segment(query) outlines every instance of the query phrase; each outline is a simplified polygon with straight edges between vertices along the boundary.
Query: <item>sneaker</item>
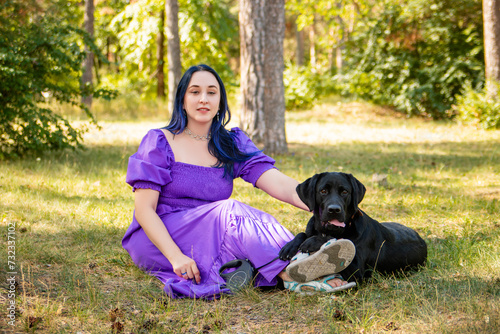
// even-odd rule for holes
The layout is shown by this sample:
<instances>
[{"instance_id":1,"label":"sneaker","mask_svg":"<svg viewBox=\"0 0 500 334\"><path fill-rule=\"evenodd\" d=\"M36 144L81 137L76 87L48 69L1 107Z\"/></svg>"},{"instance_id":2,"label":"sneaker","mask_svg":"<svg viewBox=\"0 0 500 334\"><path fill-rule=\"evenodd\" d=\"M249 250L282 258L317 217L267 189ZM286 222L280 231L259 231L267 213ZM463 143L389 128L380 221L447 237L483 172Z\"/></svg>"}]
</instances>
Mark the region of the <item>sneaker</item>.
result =
<instances>
[{"instance_id":1,"label":"sneaker","mask_svg":"<svg viewBox=\"0 0 500 334\"><path fill-rule=\"evenodd\" d=\"M332 239L327 242L316 252L312 254L300 253L293 258L286 269L286 273L295 281L301 283L309 282L326 275L337 273L345 269L353 261L355 254L355 246L349 239Z\"/></svg>"}]
</instances>

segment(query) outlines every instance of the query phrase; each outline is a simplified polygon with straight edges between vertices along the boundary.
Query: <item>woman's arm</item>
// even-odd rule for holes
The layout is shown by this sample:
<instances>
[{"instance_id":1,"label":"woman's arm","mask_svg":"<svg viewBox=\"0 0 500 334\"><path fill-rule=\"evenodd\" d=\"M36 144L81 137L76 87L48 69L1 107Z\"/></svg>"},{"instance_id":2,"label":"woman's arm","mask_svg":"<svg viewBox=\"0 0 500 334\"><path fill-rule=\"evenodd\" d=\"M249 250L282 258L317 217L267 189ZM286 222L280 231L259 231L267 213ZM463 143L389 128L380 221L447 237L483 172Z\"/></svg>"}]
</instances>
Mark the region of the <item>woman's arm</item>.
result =
<instances>
[{"instance_id":1,"label":"woman's arm","mask_svg":"<svg viewBox=\"0 0 500 334\"><path fill-rule=\"evenodd\" d=\"M167 229L156 212L156 208L159 196L159 192L151 189L135 189L135 217L151 241L171 263L173 267L174 273L183 278L195 278L196 282L200 283L201 279L200 274L195 261L182 253L177 245L171 237ZM187 273L187 277L182 275L182 273Z\"/></svg>"},{"instance_id":2,"label":"woman's arm","mask_svg":"<svg viewBox=\"0 0 500 334\"><path fill-rule=\"evenodd\" d=\"M256 186L267 193L271 196L277 199L295 206L304 210L309 211L308 207L300 199L295 188L298 186L299 182L292 178L273 168L268 170L262 174L256 183Z\"/></svg>"}]
</instances>

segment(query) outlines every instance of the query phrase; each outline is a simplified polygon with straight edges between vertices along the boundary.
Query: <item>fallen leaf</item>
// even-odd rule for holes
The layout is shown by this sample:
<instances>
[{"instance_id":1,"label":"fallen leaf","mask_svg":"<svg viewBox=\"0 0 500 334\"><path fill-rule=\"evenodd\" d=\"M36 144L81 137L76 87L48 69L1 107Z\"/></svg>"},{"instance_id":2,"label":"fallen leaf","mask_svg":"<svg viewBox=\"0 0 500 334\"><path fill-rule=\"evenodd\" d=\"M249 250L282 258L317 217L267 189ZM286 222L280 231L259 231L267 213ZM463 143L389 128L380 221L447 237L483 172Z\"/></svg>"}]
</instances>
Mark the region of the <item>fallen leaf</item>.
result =
<instances>
[{"instance_id":1,"label":"fallen leaf","mask_svg":"<svg viewBox=\"0 0 500 334\"><path fill-rule=\"evenodd\" d=\"M123 332L124 326L119 322L113 322L113 324L111 326L112 333L119 333Z\"/></svg>"}]
</instances>

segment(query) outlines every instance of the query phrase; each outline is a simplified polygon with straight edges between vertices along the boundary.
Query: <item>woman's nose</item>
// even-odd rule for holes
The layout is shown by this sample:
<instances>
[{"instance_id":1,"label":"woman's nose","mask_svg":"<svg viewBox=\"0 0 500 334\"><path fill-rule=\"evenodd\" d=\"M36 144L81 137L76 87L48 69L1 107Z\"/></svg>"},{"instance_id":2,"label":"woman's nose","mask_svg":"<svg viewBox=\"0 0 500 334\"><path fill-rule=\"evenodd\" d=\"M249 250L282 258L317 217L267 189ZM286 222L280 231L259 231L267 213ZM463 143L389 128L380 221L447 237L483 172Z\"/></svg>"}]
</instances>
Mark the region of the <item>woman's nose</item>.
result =
<instances>
[{"instance_id":1,"label":"woman's nose","mask_svg":"<svg viewBox=\"0 0 500 334\"><path fill-rule=\"evenodd\" d=\"M205 103L208 102L207 95L206 93L202 93L200 97L200 101L201 103Z\"/></svg>"}]
</instances>

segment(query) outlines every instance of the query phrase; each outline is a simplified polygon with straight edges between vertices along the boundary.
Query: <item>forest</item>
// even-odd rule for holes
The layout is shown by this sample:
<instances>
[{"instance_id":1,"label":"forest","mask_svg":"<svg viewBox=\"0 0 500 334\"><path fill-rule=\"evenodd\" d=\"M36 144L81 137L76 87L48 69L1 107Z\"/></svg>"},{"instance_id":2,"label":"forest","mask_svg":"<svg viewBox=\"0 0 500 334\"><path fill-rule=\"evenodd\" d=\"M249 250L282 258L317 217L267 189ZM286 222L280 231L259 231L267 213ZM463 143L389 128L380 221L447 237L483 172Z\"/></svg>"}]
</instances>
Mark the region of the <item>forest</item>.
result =
<instances>
[{"instance_id":1,"label":"forest","mask_svg":"<svg viewBox=\"0 0 500 334\"><path fill-rule=\"evenodd\" d=\"M0 333L227 333L269 334L378 333L500 333L500 85L500 0L25 0L0 0L0 227L4 252L1 260ZM135 153L148 130L164 127L170 117L171 92L175 92L175 78L192 65L206 63L222 75L233 117L227 127L251 125L246 130L283 173L301 182L320 172L342 172L352 174L367 188L359 209L379 222L397 222L416 230L428 246L427 262L417 271L383 275L375 270L371 279L343 292L306 295L279 289L264 290L252 287L210 301L199 299L171 299L163 290L165 284L137 267L121 243L134 215L134 193L126 180L129 157ZM238 177L230 198L268 213L294 235L305 230L311 214L276 199ZM286 124L286 142L281 147L271 135L247 130L282 131Z\"/></svg>"},{"instance_id":2,"label":"forest","mask_svg":"<svg viewBox=\"0 0 500 334\"><path fill-rule=\"evenodd\" d=\"M95 124L99 102L92 104L92 100L114 99L119 107L125 105L132 110L145 103L160 104L169 100L168 92L175 89L175 80L169 84L168 77L198 63L206 63L217 70L235 98L239 95L241 63L240 7L245 5L264 6L265 1L207 0L134 0L130 1L114 0L81 1L71 0L4 0L0 6L0 98L2 102L0 153L1 157L18 156L31 152L80 146L83 129L72 124L65 115L76 108ZM282 48L282 68L285 108L289 111L310 107L321 97L334 95L363 100L391 108L407 116L464 121L486 128L500 127L500 119L497 88L486 93L484 19L481 1L473 0L337 0L290 0L274 2L284 9ZM484 1L493 4L490 19L494 23L499 12L497 1ZM495 43L491 65L498 68L498 42ZM165 11L173 5L176 9L169 21ZM490 76L494 87L499 70L494 70ZM113 113L113 104L106 104L108 113ZM167 41L173 39L178 41L169 48ZM177 24L177 29L171 31L172 22Z\"/></svg>"}]
</instances>

